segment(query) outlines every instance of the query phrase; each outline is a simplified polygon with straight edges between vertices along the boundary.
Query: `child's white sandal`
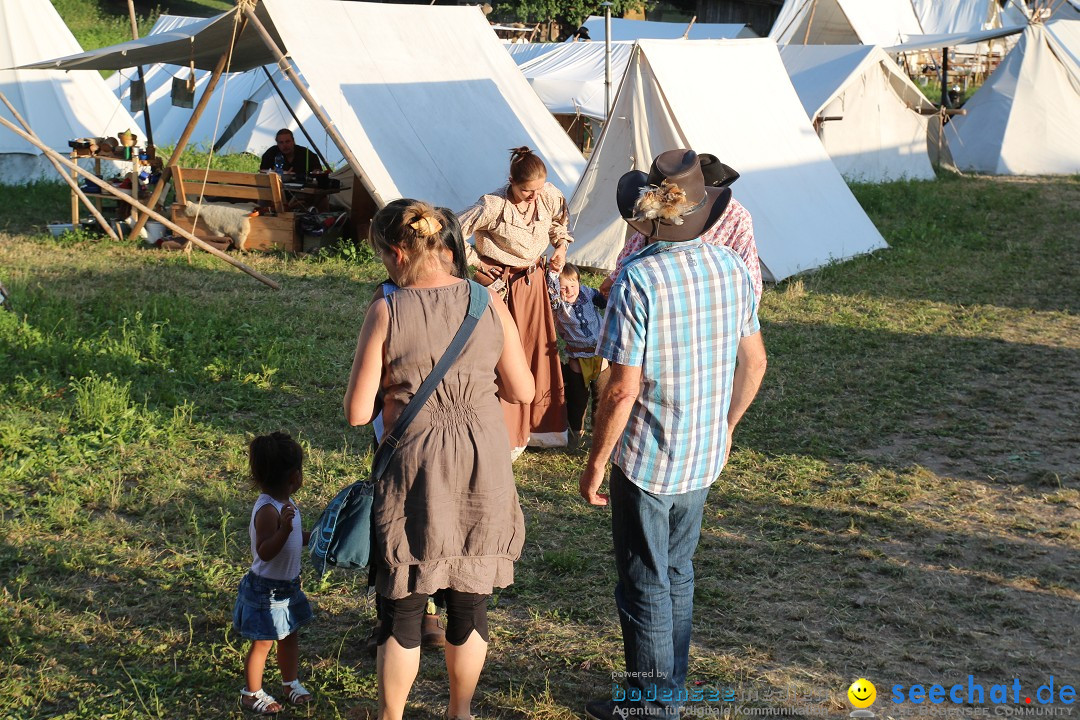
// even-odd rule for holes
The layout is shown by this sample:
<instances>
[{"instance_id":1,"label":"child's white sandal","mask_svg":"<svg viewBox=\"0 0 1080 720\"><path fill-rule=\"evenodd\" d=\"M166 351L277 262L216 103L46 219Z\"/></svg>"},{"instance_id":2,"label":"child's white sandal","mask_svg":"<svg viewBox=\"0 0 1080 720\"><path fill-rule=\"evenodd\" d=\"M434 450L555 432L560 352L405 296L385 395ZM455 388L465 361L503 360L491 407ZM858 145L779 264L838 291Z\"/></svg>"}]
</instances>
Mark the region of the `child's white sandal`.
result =
<instances>
[{"instance_id":1,"label":"child's white sandal","mask_svg":"<svg viewBox=\"0 0 1080 720\"><path fill-rule=\"evenodd\" d=\"M306 705L312 701L312 695L297 679L288 683L283 683L283 688L286 693L286 696L289 703L295 705Z\"/></svg>"},{"instance_id":2,"label":"child's white sandal","mask_svg":"<svg viewBox=\"0 0 1080 720\"><path fill-rule=\"evenodd\" d=\"M249 691L246 688L241 690L241 705L243 709L261 716L270 716L275 715L283 709L276 699L261 689L253 692ZM245 701L250 699L250 704ZM275 710L273 706L277 706Z\"/></svg>"}]
</instances>

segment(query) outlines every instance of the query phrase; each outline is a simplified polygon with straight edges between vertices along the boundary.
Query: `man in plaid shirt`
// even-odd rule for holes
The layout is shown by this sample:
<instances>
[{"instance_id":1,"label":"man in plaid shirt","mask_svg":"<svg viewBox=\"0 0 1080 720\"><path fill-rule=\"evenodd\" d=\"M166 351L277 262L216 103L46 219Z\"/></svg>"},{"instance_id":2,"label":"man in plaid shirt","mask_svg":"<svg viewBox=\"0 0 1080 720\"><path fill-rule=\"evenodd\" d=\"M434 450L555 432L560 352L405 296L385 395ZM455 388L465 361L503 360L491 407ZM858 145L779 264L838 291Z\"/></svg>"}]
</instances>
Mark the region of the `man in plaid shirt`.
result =
<instances>
[{"instance_id":1,"label":"man in plaid shirt","mask_svg":"<svg viewBox=\"0 0 1080 720\"><path fill-rule=\"evenodd\" d=\"M648 175L636 170L621 177L616 200L626 221L650 241L629 259L613 285L598 349L612 364L610 381L600 400L588 463L580 478L580 494L593 505L607 505L609 497L599 493L607 463L611 459L610 495L613 540L618 576L615 595L622 627L627 676L625 689L586 704L588 716L602 720L630 715L676 717L684 700L692 620L694 577L693 564L707 492L729 457L733 431L756 394L765 371L766 355L760 333L754 284L746 265L732 249L705 244L701 239L723 215L731 189L706 187L695 152L677 149L657 156Z\"/></svg>"}]
</instances>

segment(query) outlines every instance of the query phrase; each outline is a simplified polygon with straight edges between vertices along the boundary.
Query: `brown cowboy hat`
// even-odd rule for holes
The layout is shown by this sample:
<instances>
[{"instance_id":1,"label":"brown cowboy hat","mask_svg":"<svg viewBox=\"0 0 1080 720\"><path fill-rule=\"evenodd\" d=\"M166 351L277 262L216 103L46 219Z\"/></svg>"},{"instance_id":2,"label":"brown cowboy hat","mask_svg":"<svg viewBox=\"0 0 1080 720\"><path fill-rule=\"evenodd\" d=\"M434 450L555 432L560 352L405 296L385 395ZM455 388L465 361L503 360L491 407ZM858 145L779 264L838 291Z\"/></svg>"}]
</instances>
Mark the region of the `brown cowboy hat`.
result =
<instances>
[{"instance_id":1,"label":"brown cowboy hat","mask_svg":"<svg viewBox=\"0 0 1080 720\"><path fill-rule=\"evenodd\" d=\"M637 170L626 173L619 180L616 193L616 200L621 215L630 226L650 239L665 241L687 241L699 237L719 220L731 199L731 190L726 187L714 187L706 184L698 154L692 150L681 149L663 152L655 158L648 174ZM736 172L729 183L739 176Z\"/></svg>"}]
</instances>

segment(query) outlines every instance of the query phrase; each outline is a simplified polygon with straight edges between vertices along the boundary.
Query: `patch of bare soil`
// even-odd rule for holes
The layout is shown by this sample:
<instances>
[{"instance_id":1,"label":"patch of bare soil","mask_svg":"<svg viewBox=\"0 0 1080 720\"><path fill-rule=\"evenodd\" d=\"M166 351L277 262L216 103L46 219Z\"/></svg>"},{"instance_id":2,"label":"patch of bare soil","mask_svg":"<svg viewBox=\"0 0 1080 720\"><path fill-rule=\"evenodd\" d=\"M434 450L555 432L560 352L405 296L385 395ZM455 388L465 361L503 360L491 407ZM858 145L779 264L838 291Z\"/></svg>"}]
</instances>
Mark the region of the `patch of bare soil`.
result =
<instances>
[{"instance_id":1,"label":"patch of bare soil","mask_svg":"<svg viewBox=\"0 0 1080 720\"><path fill-rule=\"evenodd\" d=\"M909 427L883 440L879 446L863 453L869 459L895 465L917 464L945 477L1027 484L1035 486L1076 486L1080 481L1080 350L1029 345L1017 352L1012 368L992 373L975 372L936 407L929 408L911 419Z\"/></svg>"}]
</instances>

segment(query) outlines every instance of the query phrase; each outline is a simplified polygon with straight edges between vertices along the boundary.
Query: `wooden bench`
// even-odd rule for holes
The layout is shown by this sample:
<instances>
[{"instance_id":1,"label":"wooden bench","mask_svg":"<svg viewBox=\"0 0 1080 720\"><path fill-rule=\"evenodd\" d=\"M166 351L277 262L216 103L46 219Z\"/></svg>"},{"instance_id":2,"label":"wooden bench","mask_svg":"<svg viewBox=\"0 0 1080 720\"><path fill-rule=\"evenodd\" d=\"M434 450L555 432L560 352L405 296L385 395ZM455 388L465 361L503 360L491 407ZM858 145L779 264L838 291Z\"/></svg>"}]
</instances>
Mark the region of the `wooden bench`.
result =
<instances>
[{"instance_id":1,"label":"wooden bench","mask_svg":"<svg viewBox=\"0 0 1080 720\"><path fill-rule=\"evenodd\" d=\"M198 203L200 196L210 198L248 201L259 207L270 207L274 215L261 214L250 218L250 230L245 243L244 250L270 250L277 249L293 252L300 250L295 214L286 210L280 174L253 173L185 168L173 165L170 169L176 200L171 209L171 218L176 224L198 236L211 234L200 220L197 226L184 212L188 203ZM245 206L237 203L238 209Z\"/></svg>"}]
</instances>

